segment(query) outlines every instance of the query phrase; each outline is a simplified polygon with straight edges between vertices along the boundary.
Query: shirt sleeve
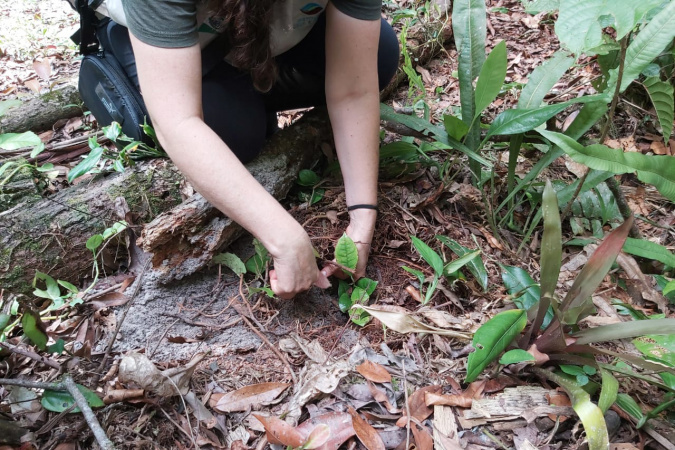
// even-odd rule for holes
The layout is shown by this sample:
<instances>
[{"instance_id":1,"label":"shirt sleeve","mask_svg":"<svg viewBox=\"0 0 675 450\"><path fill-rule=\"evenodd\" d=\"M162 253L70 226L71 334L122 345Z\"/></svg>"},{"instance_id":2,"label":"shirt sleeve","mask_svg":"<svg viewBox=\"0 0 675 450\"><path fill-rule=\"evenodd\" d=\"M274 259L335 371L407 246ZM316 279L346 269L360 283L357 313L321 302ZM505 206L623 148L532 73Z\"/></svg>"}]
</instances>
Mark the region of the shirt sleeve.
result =
<instances>
[{"instance_id":1,"label":"shirt sleeve","mask_svg":"<svg viewBox=\"0 0 675 450\"><path fill-rule=\"evenodd\" d=\"M378 20L381 18L382 0L332 0L333 5L339 10L351 17L363 20Z\"/></svg>"},{"instance_id":2,"label":"shirt sleeve","mask_svg":"<svg viewBox=\"0 0 675 450\"><path fill-rule=\"evenodd\" d=\"M196 0L122 0L127 25L132 34L144 43L154 46L169 48L189 47L198 43L199 39L197 27L197 19Z\"/></svg>"}]
</instances>

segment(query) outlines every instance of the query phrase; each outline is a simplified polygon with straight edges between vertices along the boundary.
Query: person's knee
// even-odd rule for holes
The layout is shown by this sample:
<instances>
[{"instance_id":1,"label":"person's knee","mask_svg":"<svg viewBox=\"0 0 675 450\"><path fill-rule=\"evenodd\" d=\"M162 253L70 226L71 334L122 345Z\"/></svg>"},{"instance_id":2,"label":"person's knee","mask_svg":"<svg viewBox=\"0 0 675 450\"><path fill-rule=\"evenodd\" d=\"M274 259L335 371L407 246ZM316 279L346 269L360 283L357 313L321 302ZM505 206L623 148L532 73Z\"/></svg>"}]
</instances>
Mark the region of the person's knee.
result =
<instances>
[{"instance_id":1,"label":"person's knee","mask_svg":"<svg viewBox=\"0 0 675 450\"><path fill-rule=\"evenodd\" d=\"M378 53L378 66L379 84L380 90L384 89L393 78L398 68L400 56L399 44L397 36L390 24L386 20L382 19Z\"/></svg>"}]
</instances>

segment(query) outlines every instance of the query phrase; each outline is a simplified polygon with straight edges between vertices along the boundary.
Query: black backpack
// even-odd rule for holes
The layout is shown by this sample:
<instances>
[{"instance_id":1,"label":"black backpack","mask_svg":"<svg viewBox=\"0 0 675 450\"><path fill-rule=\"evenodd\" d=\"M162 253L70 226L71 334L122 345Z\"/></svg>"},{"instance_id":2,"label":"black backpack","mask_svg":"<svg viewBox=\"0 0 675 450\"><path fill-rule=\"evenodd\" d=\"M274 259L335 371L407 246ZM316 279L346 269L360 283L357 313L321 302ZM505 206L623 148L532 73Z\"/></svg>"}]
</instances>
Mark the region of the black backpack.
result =
<instances>
[{"instance_id":1,"label":"black backpack","mask_svg":"<svg viewBox=\"0 0 675 450\"><path fill-rule=\"evenodd\" d=\"M106 17L98 17L95 11L105 0L69 0L80 14L80 29L73 35L72 40L79 45L80 52L83 56L79 72L78 89L85 106L89 109L101 126L108 126L114 121L119 123L124 134L133 139L151 144L152 140L143 131L143 123L151 124L138 84L135 67L123 67L112 52L101 43L111 42L110 34L121 27ZM202 77L223 60L230 47L228 38L224 33L202 50Z\"/></svg>"}]
</instances>

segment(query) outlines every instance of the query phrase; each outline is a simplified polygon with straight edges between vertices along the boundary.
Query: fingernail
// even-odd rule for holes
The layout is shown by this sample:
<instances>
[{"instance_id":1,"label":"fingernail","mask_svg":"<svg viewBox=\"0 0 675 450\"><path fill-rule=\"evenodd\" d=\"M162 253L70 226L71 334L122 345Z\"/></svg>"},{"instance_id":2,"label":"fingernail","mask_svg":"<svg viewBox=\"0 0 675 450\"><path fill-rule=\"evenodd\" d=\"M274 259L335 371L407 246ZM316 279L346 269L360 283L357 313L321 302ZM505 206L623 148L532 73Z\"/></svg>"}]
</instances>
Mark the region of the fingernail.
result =
<instances>
[{"instance_id":1,"label":"fingernail","mask_svg":"<svg viewBox=\"0 0 675 450\"><path fill-rule=\"evenodd\" d=\"M323 276L327 277L327 272L323 270L321 272Z\"/></svg>"}]
</instances>

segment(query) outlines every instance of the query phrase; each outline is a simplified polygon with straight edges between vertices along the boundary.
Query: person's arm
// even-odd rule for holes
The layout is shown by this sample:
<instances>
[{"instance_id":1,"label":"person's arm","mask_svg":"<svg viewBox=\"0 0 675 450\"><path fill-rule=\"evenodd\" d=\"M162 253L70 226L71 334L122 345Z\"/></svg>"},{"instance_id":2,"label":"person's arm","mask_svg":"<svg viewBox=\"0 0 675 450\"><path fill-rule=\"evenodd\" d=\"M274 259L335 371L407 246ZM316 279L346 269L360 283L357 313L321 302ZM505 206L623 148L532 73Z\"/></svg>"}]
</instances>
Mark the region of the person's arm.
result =
<instances>
[{"instance_id":1,"label":"person's arm","mask_svg":"<svg viewBox=\"0 0 675 450\"><path fill-rule=\"evenodd\" d=\"M272 290L282 298L292 298L296 293L309 289L321 275L318 270L309 237L301 226L287 212L254 178L222 140L203 121L201 99L201 53L198 45L184 48L162 48L149 45L132 36L131 41L135 55L142 93L159 140L175 164L205 198L213 205L249 231L260 240L274 258L275 273L270 276Z\"/></svg>"},{"instance_id":2,"label":"person's arm","mask_svg":"<svg viewBox=\"0 0 675 450\"><path fill-rule=\"evenodd\" d=\"M359 204L377 204L377 184L379 157L379 92L377 67L380 20L359 20L345 14L329 3L327 10L326 53L326 99L335 139L336 148L345 184L347 206ZM373 235L377 212L369 209L358 209L350 212L350 223L346 233L357 243L359 251L359 262L356 272L356 278L364 275ZM335 266L328 266L322 271L331 276L335 271Z\"/></svg>"}]
</instances>

